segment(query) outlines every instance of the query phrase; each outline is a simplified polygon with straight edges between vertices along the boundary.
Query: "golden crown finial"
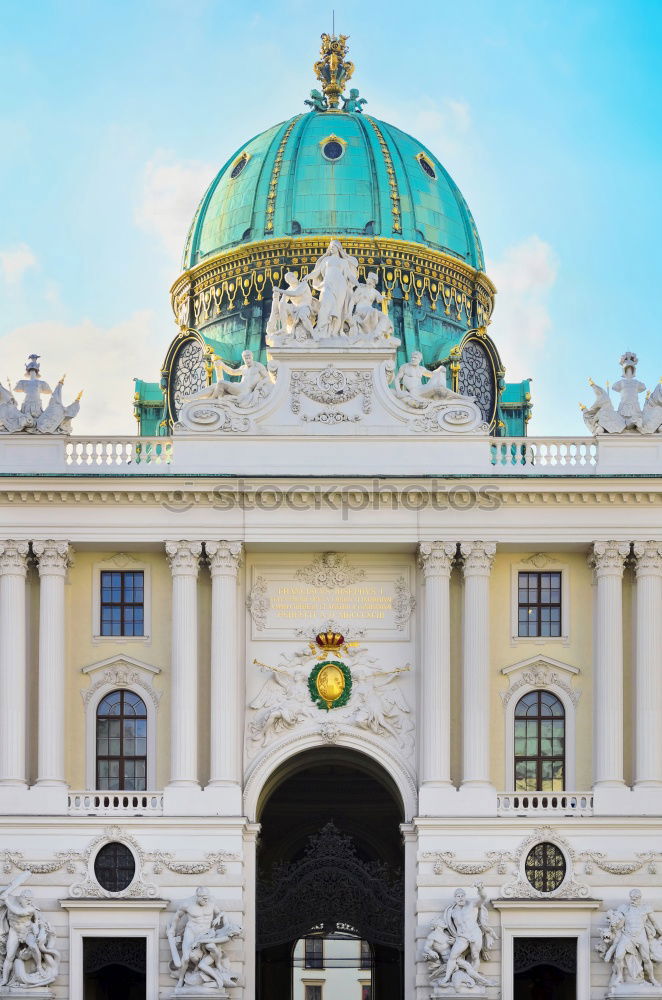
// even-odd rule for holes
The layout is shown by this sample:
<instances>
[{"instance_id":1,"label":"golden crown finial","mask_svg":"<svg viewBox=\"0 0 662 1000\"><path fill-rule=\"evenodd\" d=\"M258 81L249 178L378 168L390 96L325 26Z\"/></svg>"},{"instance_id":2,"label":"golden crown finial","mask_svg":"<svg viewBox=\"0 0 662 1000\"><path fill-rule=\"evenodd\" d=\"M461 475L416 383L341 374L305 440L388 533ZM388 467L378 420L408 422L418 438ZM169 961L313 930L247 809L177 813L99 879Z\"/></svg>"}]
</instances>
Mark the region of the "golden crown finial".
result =
<instances>
[{"instance_id":1,"label":"golden crown finial","mask_svg":"<svg viewBox=\"0 0 662 1000\"><path fill-rule=\"evenodd\" d=\"M331 652L336 651L343 646L345 642L344 637L341 633L330 630L318 633L315 638L315 642L323 652Z\"/></svg>"},{"instance_id":2,"label":"golden crown finial","mask_svg":"<svg viewBox=\"0 0 662 1000\"><path fill-rule=\"evenodd\" d=\"M339 35L323 33L321 37L321 59L315 62L314 70L318 79L322 85L322 89L330 109L337 109L346 83L352 77L354 70L354 64L346 59L348 35Z\"/></svg>"}]
</instances>

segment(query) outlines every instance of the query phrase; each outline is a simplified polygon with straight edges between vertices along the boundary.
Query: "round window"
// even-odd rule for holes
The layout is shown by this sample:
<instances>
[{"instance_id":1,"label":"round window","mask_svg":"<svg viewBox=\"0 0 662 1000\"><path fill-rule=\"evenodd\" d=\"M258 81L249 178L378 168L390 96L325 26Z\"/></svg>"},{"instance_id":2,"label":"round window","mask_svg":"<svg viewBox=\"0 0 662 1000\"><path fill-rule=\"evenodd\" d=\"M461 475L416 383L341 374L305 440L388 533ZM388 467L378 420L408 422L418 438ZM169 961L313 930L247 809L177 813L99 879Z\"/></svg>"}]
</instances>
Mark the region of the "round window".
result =
<instances>
[{"instance_id":1,"label":"round window","mask_svg":"<svg viewBox=\"0 0 662 1000\"><path fill-rule=\"evenodd\" d=\"M103 846L97 853L94 863L94 870L97 881L101 887L110 892L121 892L131 884L135 874L135 862L133 854L124 844L117 842L112 842Z\"/></svg>"},{"instance_id":2,"label":"round window","mask_svg":"<svg viewBox=\"0 0 662 1000\"><path fill-rule=\"evenodd\" d=\"M340 158L344 153L344 147L338 140L328 140L323 147L323 155L329 160L334 161Z\"/></svg>"},{"instance_id":3,"label":"round window","mask_svg":"<svg viewBox=\"0 0 662 1000\"><path fill-rule=\"evenodd\" d=\"M243 170L248 162L248 158L247 154L242 154L239 158L235 163L231 171L230 175L232 179L236 179Z\"/></svg>"},{"instance_id":4,"label":"round window","mask_svg":"<svg viewBox=\"0 0 662 1000\"><path fill-rule=\"evenodd\" d=\"M542 893L550 893L558 889L564 880L566 873L566 864L564 856L560 849L553 843L543 842L534 846L528 854L525 861L525 875L533 888Z\"/></svg>"},{"instance_id":5,"label":"round window","mask_svg":"<svg viewBox=\"0 0 662 1000\"><path fill-rule=\"evenodd\" d=\"M425 155L419 153L418 160L420 165L423 171L432 179L436 179L436 172L432 164Z\"/></svg>"}]
</instances>

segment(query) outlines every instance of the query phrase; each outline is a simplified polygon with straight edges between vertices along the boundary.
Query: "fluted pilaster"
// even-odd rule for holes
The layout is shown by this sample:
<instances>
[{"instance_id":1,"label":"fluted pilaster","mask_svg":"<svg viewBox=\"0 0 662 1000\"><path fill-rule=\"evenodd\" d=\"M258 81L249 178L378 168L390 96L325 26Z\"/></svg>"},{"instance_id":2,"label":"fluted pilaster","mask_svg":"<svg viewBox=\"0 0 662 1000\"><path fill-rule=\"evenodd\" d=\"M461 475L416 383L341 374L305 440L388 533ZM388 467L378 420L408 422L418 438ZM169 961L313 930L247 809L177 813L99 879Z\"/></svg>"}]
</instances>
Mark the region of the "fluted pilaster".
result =
<instances>
[{"instance_id":1,"label":"fluted pilaster","mask_svg":"<svg viewBox=\"0 0 662 1000\"><path fill-rule=\"evenodd\" d=\"M70 543L60 540L47 540L33 542L33 552L38 561L40 581L39 652L38 731L38 768L37 785L65 785L65 588L67 570L71 561Z\"/></svg>"},{"instance_id":2,"label":"fluted pilaster","mask_svg":"<svg viewBox=\"0 0 662 1000\"><path fill-rule=\"evenodd\" d=\"M241 784L242 772L243 671L238 658L238 623L237 578L243 552L242 542L219 540L206 543L212 581L211 643L211 713L210 785Z\"/></svg>"},{"instance_id":3,"label":"fluted pilaster","mask_svg":"<svg viewBox=\"0 0 662 1000\"><path fill-rule=\"evenodd\" d=\"M463 786L490 786L490 574L497 546L491 542L475 541L460 544L464 579L462 706L463 732Z\"/></svg>"},{"instance_id":4,"label":"fluted pilaster","mask_svg":"<svg viewBox=\"0 0 662 1000\"><path fill-rule=\"evenodd\" d=\"M636 639L635 692L635 786L662 786L662 741L660 733L660 721L662 717L662 672L660 668L660 651L662 647L662 543L658 541L636 542L633 550L636 559Z\"/></svg>"},{"instance_id":5,"label":"fluted pilaster","mask_svg":"<svg viewBox=\"0 0 662 1000\"><path fill-rule=\"evenodd\" d=\"M26 785L26 578L29 547L26 541L0 540L0 785Z\"/></svg>"},{"instance_id":6,"label":"fluted pilaster","mask_svg":"<svg viewBox=\"0 0 662 1000\"><path fill-rule=\"evenodd\" d=\"M625 562L630 550L629 542L611 540L595 542L588 561L595 573L595 625L593 681L594 703L594 786L618 786L623 784L623 633L622 610L622 580Z\"/></svg>"},{"instance_id":7,"label":"fluted pilaster","mask_svg":"<svg viewBox=\"0 0 662 1000\"><path fill-rule=\"evenodd\" d=\"M172 574L171 724L171 775L170 784L176 786L196 786L198 782L197 761L197 703L198 695L197 668L198 654L197 631L197 580L202 549L201 542L181 541L166 543L166 551Z\"/></svg>"},{"instance_id":8,"label":"fluted pilaster","mask_svg":"<svg viewBox=\"0 0 662 1000\"><path fill-rule=\"evenodd\" d=\"M457 546L455 542L434 541L421 543L419 547L419 563L425 580L420 709L420 760L421 782L450 786L451 715L450 710L450 577Z\"/></svg>"}]
</instances>

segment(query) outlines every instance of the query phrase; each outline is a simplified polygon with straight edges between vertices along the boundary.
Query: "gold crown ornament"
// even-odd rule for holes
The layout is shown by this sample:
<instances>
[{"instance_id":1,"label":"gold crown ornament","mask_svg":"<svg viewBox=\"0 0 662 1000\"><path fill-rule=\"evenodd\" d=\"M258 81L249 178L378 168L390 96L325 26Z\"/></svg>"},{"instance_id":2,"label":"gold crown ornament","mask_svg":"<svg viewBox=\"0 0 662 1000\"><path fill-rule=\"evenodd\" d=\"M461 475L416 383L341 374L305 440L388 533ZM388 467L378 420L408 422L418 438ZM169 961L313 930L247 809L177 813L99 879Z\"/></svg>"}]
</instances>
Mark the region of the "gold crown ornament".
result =
<instances>
[{"instance_id":1,"label":"gold crown ornament","mask_svg":"<svg viewBox=\"0 0 662 1000\"><path fill-rule=\"evenodd\" d=\"M344 637L341 633L330 630L318 633L315 638L315 642L322 652L326 653L339 651L345 645L345 641Z\"/></svg>"}]
</instances>

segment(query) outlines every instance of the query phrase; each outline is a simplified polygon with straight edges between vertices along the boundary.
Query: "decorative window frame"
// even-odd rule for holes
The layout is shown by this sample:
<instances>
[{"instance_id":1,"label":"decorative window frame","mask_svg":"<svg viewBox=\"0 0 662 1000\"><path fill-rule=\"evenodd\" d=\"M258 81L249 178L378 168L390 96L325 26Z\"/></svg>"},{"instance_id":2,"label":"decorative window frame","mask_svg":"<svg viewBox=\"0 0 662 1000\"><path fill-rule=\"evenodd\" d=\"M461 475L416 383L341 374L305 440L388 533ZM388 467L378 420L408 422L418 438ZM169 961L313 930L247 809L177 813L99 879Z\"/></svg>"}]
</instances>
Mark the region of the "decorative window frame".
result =
<instances>
[{"instance_id":1,"label":"decorative window frame","mask_svg":"<svg viewBox=\"0 0 662 1000\"><path fill-rule=\"evenodd\" d=\"M96 791L96 718L98 705L106 695L117 689L130 690L142 699L147 708L147 790L154 790L156 786L157 736L158 707L162 692L154 689L153 679L161 673L161 669L124 655L117 655L81 668L81 673L89 677L90 687L81 690L85 711L86 791Z\"/></svg>"},{"instance_id":2,"label":"decorative window frame","mask_svg":"<svg viewBox=\"0 0 662 1000\"><path fill-rule=\"evenodd\" d=\"M105 643L133 643L151 644L151 567L148 563L135 559L131 554L119 552L104 560L94 564L92 568L92 640L94 644ZM140 636L109 636L101 634L101 571L120 571L137 572L142 571L144 575L144 634Z\"/></svg>"},{"instance_id":3,"label":"decorative window frame","mask_svg":"<svg viewBox=\"0 0 662 1000\"><path fill-rule=\"evenodd\" d=\"M418 162L426 176L430 181L438 181L438 174L435 165L432 161L430 156L421 150L415 156L415 158ZM425 161L429 166L433 173L429 174L422 165L422 161Z\"/></svg>"},{"instance_id":4,"label":"decorative window frame","mask_svg":"<svg viewBox=\"0 0 662 1000\"><path fill-rule=\"evenodd\" d=\"M348 145L347 141L341 137L333 133L331 133L319 142L319 146L321 154L325 161L331 163L336 163L345 156ZM328 157L324 151L326 144L330 142L337 142L342 148L342 152L340 156L335 158L336 159Z\"/></svg>"},{"instance_id":5,"label":"decorative window frame","mask_svg":"<svg viewBox=\"0 0 662 1000\"><path fill-rule=\"evenodd\" d=\"M568 645L570 640L570 606L569 583L570 568L568 564L563 563L546 553L536 553L521 562L511 564L511 645L527 644L544 645L549 643L554 644ZM561 572L561 636L537 637L519 636L519 597L518 576L519 572Z\"/></svg>"},{"instance_id":6,"label":"decorative window frame","mask_svg":"<svg viewBox=\"0 0 662 1000\"><path fill-rule=\"evenodd\" d=\"M69 897L74 898L101 898L111 900L130 898L150 899L159 896L156 884L144 881L144 869L147 859L143 850L136 838L118 826L111 826L90 842L83 853L83 860L85 870L82 881L73 883L69 889ZM132 854L135 864L135 872L130 884L123 890L115 892L106 889L98 882L94 868L94 862L99 851L103 846L115 842L123 844Z\"/></svg>"},{"instance_id":7,"label":"decorative window frame","mask_svg":"<svg viewBox=\"0 0 662 1000\"><path fill-rule=\"evenodd\" d=\"M546 901L557 899L586 899L590 895L588 885L575 881L574 866L578 856L566 838L549 826L542 826L537 828L519 844L512 858L515 865L515 878L502 887L502 898L531 899ZM531 849L541 843L552 843L563 855L566 868L565 877L559 886L551 892L540 892L528 880L525 869L526 859Z\"/></svg>"},{"instance_id":8,"label":"decorative window frame","mask_svg":"<svg viewBox=\"0 0 662 1000\"><path fill-rule=\"evenodd\" d=\"M516 705L523 696L535 690L548 690L562 701L565 713L565 791L575 791L576 773L576 707L582 691L572 686L572 680L581 673L579 669L569 664L544 656L535 656L503 668L501 672L509 681L509 688L501 694L504 710L504 734L505 760L504 791L515 792L514 765L514 719Z\"/></svg>"}]
</instances>

